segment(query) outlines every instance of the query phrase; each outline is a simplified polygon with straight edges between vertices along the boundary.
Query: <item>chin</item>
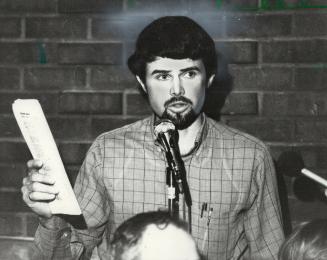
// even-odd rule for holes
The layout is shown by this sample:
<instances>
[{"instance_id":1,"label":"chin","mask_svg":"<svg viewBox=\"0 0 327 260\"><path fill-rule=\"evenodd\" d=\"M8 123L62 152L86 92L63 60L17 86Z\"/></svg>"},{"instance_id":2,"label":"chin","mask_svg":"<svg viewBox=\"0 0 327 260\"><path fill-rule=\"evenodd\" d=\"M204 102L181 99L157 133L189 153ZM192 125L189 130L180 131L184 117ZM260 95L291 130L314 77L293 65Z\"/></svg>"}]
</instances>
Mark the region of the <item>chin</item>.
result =
<instances>
[{"instance_id":1,"label":"chin","mask_svg":"<svg viewBox=\"0 0 327 260\"><path fill-rule=\"evenodd\" d=\"M174 114L167 112L167 110L164 111L161 117L162 118L168 119L171 120L174 125L175 125L176 129L181 130L188 128L191 124L192 125L199 115L200 114L196 114L194 110L192 108L191 110L185 113L178 113Z\"/></svg>"}]
</instances>

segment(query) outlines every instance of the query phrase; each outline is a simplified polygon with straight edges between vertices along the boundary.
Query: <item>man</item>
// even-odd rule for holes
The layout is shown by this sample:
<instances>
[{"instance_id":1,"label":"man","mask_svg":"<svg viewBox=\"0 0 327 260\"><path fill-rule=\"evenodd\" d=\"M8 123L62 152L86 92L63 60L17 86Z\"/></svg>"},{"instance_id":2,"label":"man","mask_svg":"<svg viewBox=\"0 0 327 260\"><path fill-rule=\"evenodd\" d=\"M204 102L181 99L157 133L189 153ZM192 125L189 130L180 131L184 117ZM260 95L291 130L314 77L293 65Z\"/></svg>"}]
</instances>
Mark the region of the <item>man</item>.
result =
<instances>
[{"instance_id":1,"label":"man","mask_svg":"<svg viewBox=\"0 0 327 260\"><path fill-rule=\"evenodd\" d=\"M23 182L23 197L28 206L40 216L40 224L36 234L36 245L46 258L69 259L73 257L90 258L96 245L101 256L110 240L113 232L123 221L137 213L167 208L165 155L154 136L153 127L158 118L169 118L175 125L179 134L178 144L187 174L187 180L193 204L189 210L191 218L187 219L191 223L192 235L203 254L210 259L276 259L279 246L283 240L282 223L273 164L268 151L264 144L255 138L210 119L202 112L206 91L213 82L217 67L216 53L213 40L197 23L186 17L163 17L151 23L140 34L137 41L135 53L129 58L128 64L146 95L154 114L153 116L99 136L93 144L87 154L76 181L74 189L88 227L87 231L72 228L60 217L51 215L47 202L55 197L56 191L53 179L38 173L43 164L34 160L28 163L29 175ZM179 214L182 217L186 215L187 208L180 197Z\"/></svg>"},{"instance_id":2,"label":"man","mask_svg":"<svg viewBox=\"0 0 327 260\"><path fill-rule=\"evenodd\" d=\"M154 212L141 213L129 219L119 226L115 232L112 240L110 244L109 259L112 260L131 260L135 259L144 260L200 260L200 255L197 249L195 242L189 233L187 233L186 223L171 217L168 212L158 211Z\"/></svg>"}]
</instances>

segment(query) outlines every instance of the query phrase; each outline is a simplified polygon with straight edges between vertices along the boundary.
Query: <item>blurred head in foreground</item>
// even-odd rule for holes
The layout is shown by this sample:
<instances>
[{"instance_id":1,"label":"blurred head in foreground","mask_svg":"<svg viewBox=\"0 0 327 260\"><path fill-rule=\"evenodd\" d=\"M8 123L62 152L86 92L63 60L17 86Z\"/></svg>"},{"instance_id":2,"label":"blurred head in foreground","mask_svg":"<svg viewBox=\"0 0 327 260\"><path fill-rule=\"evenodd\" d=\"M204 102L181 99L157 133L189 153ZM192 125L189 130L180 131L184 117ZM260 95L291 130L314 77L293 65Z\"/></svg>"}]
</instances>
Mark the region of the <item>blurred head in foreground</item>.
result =
<instances>
[{"instance_id":1,"label":"blurred head in foreground","mask_svg":"<svg viewBox=\"0 0 327 260\"><path fill-rule=\"evenodd\" d=\"M287 238L281 247L279 253L279 260L327 260L327 219L318 219L305 224L300 226Z\"/></svg>"},{"instance_id":2,"label":"blurred head in foreground","mask_svg":"<svg viewBox=\"0 0 327 260\"><path fill-rule=\"evenodd\" d=\"M139 214L129 219L120 225L115 232L110 247L110 259L113 260L194 260L200 260L200 255L193 239L187 231L187 228L184 222L171 218L167 212L160 211L156 212L149 212Z\"/></svg>"}]
</instances>

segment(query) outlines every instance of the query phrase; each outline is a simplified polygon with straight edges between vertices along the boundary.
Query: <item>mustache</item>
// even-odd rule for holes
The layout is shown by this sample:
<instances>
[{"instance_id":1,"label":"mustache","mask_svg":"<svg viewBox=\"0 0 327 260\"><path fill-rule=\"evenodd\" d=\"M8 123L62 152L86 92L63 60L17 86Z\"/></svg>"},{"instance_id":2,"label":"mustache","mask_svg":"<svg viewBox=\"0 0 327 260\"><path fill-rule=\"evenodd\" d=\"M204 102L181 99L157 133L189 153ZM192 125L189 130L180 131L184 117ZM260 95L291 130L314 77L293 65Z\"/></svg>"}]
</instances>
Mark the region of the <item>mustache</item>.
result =
<instances>
[{"instance_id":1,"label":"mustache","mask_svg":"<svg viewBox=\"0 0 327 260\"><path fill-rule=\"evenodd\" d=\"M182 102L187 103L191 105L193 104L191 100L183 96L179 96L181 97L173 97L168 100L164 103L164 107L167 107L171 104L175 102Z\"/></svg>"}]
</instances>

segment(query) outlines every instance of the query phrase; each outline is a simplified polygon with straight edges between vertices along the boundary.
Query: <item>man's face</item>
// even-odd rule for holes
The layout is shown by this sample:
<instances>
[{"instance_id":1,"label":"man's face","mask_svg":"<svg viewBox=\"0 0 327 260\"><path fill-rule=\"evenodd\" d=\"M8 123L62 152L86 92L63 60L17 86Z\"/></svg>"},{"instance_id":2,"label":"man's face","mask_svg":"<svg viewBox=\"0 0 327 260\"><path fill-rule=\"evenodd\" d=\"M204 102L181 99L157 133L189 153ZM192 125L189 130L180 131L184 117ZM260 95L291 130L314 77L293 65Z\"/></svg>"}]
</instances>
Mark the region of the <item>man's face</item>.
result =
<instances>
[{"instance_id":1,"label":"man's face","mask_svg":"<svg viewBox=\"0 0 327 260\"><path fill-rule=\"evenodd\" d=\"M184 59L175 59L158 57L155 61L147 64L146 69L145 84L138 79L144 90L148 93L149 102L155 114L161 118L168 118L176 125L177 129L184 129L191 125L201 112L205 98L205 90L210 84L214 76L207 81L205 68L203 62L200 60Z\"/></svg>"}]
</instances>

